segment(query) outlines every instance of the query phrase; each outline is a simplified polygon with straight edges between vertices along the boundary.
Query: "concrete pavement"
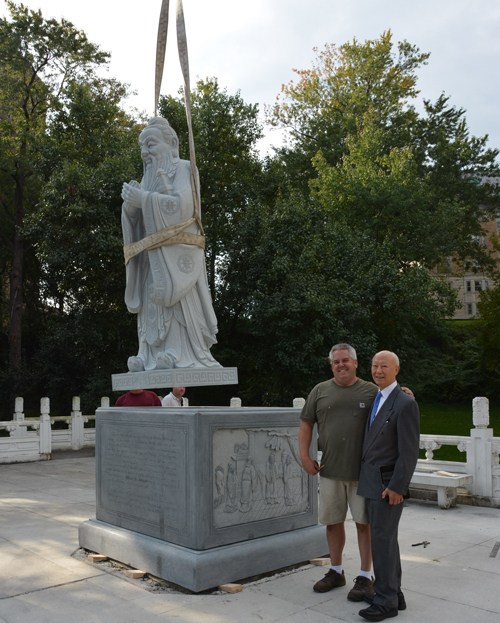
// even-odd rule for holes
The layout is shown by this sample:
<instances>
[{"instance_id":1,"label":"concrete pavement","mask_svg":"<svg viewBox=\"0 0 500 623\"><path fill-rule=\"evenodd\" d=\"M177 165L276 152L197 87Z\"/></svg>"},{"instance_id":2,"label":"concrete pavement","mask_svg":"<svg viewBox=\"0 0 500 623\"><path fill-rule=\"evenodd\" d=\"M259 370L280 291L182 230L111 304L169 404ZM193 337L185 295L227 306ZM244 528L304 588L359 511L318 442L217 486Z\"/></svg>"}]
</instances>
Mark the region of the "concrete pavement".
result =
<instances>
[{"instance_id":1,"label":"concrete pavement","mask_svg":"<svg viewBox=\"0 0 500 623\"><path fill-rule=\"evenodd\" d=\"M78 550L78 523L95 515L94 458L69 455L56 461L0 466L0 623L130 623L269 623L273 622L306 623L362 622L357 612L365 605L348 602L346 596L360 567L353 521L346 522L347 540L344 561L347 586L325 594L314 594L312 586L327 571L327 567L307 566L244 585L243 591L232 595L220 592L192 595L159 585L151 580L130 580L118 569L107 563L90 564ZM500 509L461 506L443 511L436 504L410 500L401 521L399 538L403 564L403 587L408 607L397 619L403 623L497 623L500 615L500 552L494 557L490 556L496 542L500 542ZM411 544L425 540L431 543L426 549Z\"/></svg>"}]
</instances>

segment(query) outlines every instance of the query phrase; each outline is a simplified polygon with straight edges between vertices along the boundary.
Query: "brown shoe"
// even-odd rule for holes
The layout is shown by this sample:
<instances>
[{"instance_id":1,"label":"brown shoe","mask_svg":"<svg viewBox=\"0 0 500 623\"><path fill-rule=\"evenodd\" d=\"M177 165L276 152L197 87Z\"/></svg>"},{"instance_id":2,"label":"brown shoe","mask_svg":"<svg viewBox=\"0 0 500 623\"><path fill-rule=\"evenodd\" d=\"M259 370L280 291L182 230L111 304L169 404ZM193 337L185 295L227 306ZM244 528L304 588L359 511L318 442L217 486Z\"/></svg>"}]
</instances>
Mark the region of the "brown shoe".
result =
<instances>
[{"instance_id":1,"label":"brown shoe","mask_svg":"<svg viewBox=\"0 0 500 623\"><path fill-rule=\"evenodd\" d=\"M363 601L366 595L374 595L373 584L373 577L371 580L363 576L357 576L354 580L354 586L348 594L347 599L351 601L358 602Z\"/></svg>"},{"instance_id":2,"label":"brown shoe","mask_svg":"<svg viewBox=\"0 0 500 623\"><path fill-rule=\"evenodd\" d=\"M323 593L331 590L337 587L344 586L346 583L344 572L340 574L331 568L324 577L315 584L313 588L315 592Z\"/></svg>"}]
</instances>

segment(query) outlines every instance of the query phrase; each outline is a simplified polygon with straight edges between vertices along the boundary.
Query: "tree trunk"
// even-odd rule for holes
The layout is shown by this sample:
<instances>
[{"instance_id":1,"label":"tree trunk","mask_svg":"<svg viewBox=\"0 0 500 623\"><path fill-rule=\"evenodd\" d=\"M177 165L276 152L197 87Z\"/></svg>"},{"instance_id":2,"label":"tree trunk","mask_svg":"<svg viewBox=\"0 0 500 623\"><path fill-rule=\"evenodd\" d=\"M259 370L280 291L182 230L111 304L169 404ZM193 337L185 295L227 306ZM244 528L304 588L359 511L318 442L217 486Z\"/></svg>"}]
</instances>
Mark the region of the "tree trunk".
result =
<instances>
[{"instance_id":1,"label":"tree trunk","mask_svg":"<svg viewBox=\"0 0 500 623\"><path fill-rule=\"evenodd\" d=\"M15 217L16 227L14 237L14 242L12 266L10 284L10 315L8 339L9 345L9 362L11 368L19 368L21 364L23 299L23 268L25 252L22 230L24 215L23 193L24 187L24 173L21 169L15 176L16 187L15 196Z\"/></svg>"}]
</instances>

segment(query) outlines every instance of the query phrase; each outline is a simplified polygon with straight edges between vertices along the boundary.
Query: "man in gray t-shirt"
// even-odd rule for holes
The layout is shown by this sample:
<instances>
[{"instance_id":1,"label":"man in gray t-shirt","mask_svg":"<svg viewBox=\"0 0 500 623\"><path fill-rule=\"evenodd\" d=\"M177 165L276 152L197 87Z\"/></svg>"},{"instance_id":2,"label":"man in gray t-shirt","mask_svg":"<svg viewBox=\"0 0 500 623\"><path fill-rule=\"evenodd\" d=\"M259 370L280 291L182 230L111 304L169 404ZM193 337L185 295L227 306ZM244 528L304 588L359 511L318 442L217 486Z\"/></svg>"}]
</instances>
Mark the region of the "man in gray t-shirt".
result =
<instances>
[{"instance_id":1,"label":"man in gray t-shirt","mask_svg":"<svg viewBox=\"0 0 500 623\"><path fill-rule=\"evenodd\" d=\"M325 577L314 585L315 592L326 592L339 586L344 586L346 582L342 566L342 555L345 542L345 530L344 525L348 505L356 524L361 562L361 569L348 596L350 601L362 601L365 594L373 594L373 583L370 571L372 564L370 534L365 499L357 495L357 483L359 476L361 452L366 421L378 389L376 385L356 378L357 358L355 350L349 344L336 344L329 353L334 379L318 384L311 392L302 411L298 440L301 461L306 472L315 476L321 468L320 487L320 522L326 525L328 543L331 561L331 567ZM318 466L308 455L315 422L318 427L318 444L322 454L322 466Z\"/></svg>"},{"instance_id":2,"label":"man in gray t-shirt","mask_svg":"<svg viewBox=\"0 0 500 623\"><path fill-rule=\"evenodd\" d=\"M347 344L338 344L332 347L329 355L334 379L318 384L310 393L302 411L298 438L301 462L305 471L312 475L320 474L320 522L326 526L331 562L331 567L325 577L314 585L315 592L325 592L346 584L341 562L345 541L345 530L344 526L348 505L356 525L361 562L361 569L348 596L350 601L363 601L365 595L374 595L372 578L370 573L372 561L370 530L366 500L357 494L363 440L366 423L379 388L375 384L358 379L356 374L357 364L356 350ZM315 423L318 427L318 444L322 454L321 467L308 455ZM413 396L408 388L402 390Z\"/></svg>"}]
</instances>

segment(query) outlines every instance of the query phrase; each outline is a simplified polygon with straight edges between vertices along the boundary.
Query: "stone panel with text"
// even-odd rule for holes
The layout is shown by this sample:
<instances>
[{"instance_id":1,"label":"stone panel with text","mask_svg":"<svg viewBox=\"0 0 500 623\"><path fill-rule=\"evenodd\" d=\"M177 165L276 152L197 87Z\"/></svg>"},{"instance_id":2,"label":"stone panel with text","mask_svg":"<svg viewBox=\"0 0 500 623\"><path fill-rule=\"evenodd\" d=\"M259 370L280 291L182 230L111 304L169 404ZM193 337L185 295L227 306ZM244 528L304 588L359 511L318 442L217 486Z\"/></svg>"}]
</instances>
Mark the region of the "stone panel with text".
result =
<instances>
[{"instance_id":1,"label":"stone panel with text","mask_svg":"<svg viewBox=\"0 0 500 623\"><path fill-rule=\"evenodd\" d=\"M297 442L300 408L243 408L207 407L170 409L150 408L102 408L97 411L96 426L96 451L97 519L106 523L197 550L202 550L306 527L317 525L317 484L301 469Z\"/></svg>"}]
</instances>

